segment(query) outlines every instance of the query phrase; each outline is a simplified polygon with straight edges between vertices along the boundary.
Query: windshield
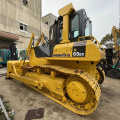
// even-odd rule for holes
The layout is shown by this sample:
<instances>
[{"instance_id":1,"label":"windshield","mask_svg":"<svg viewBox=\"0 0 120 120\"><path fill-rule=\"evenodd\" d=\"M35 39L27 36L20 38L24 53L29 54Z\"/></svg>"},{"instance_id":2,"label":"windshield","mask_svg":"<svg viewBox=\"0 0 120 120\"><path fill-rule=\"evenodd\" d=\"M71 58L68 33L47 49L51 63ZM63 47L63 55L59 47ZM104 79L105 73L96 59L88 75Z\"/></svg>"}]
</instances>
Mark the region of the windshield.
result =
<instances>
[{"instance_id":1,"label":"windshield","mask_svg":"<svg viewBox=\"0 0 120 120\"><path fill-rule=\"evenodd\" d=\"M89 19L86 20L85 31L85 36L87 36L92 35L92 25Z\"/></svg>"}]
</instances>

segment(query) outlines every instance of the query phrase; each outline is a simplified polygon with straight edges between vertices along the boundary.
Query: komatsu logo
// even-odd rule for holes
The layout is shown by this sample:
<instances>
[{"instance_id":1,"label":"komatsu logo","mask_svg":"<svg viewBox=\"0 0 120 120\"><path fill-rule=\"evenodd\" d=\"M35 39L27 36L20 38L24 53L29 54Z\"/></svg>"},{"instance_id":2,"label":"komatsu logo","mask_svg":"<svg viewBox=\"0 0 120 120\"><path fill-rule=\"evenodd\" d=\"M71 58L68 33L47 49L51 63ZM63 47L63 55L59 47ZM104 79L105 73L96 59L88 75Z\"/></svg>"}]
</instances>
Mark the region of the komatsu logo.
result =
<instances>
[{"instance_id":1,"label":"komatsu logo","mask_svg":"<svg viewBox=\"0 0 120 120\"><path fill-rule=\"evenodd\" d=\"M73 56L84 57L85 55L85 53L73 52Z\"/></svg>"},{"instance_id":2,"label":"komatsu logo","mask_svg":"<svg viewBox=\"0 0 120 120\"><path fill-rule=\"evenodd\" d=\"M64 53L62 54L55 54L52 56L57 57L70 57L70 54L66 54Z\"/></svg>"}]
</instances>

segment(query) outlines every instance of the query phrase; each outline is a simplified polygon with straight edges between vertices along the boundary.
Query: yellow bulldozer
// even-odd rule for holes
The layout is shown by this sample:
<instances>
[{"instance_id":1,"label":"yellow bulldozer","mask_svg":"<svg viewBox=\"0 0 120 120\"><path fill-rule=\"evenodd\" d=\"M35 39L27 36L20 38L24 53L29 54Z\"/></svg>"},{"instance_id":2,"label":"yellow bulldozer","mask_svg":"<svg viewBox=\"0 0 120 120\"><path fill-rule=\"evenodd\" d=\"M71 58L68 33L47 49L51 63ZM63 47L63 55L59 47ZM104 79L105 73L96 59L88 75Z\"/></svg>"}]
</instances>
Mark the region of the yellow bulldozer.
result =
<instances>
[{"instance_id":1,"label":"yellow bulldozer","mask_svg":"<svg viewBox=\"0 0 120 120\"><path fill-rule=\"evenodd\" d=\"M92 34L92 23L88 17L84 9L77 10L76 12L72 4L69 4L58 11L59 15L60 15L53 25L50 28L49 41L44 41L44 35L42 34L39 39L35 45L33 43L35 35L33 33L30 42L27 49L26 55L29 55L29 60L13 61L7 61L7 78L12 78L20 81L32 88L51 99L77 114L86 115L90 114L95 111L99 101L101 93L100 87L98 83L102 83L104 79L104 73L101 68L96 65L102 60L105 59L105 53L104 49ZM39 46L41 39L43 44Z\"/></svg>"}]
</instances>

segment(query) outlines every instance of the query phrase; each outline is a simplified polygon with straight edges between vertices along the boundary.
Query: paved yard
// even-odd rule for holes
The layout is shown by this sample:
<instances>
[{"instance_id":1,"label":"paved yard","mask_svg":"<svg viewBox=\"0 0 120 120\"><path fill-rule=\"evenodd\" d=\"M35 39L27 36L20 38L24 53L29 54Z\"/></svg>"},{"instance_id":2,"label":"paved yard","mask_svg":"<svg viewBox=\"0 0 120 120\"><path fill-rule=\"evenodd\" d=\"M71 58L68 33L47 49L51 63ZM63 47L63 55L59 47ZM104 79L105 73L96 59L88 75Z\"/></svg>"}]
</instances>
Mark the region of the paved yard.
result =
<instances>
[{"instance_id":1,"label":"paved yard","mask_svg":"<svg viewBox=\"0 0 120 120\"><path fill-rule=\"evenodd\" d=\"M82 116L75 114L72 112L53 101L39 93L20 82L12 79L8 80L5 80L5 76L1 77L0 78L0 94L4 95L4 99L11 102L10 103L11 108L15 110L15 120L24 120L26 114L29 109L45 108L44 118L40 120L120 120L120 80L107 77L101 87L102 93L99 104L96 111L94 113L87 116ZM2 69L0 69L0 74L6 72L6 68Z\"/></svg>"}]
</instances>

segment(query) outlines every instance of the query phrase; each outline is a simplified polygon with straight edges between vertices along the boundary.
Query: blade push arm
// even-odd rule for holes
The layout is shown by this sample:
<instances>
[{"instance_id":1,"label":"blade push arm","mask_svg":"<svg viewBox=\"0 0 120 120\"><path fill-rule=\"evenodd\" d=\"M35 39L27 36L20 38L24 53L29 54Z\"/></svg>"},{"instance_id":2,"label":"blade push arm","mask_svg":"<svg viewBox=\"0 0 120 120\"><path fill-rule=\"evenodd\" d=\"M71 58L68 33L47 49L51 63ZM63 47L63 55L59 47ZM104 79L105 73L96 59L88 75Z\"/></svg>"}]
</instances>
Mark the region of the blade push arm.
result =
<instances>
[{"instance_id":1,"label":"blade push arm","mask_svg":"<svg viewBox=\"0 0 120 120\"><path fill-rule=\"evenodd\" d=\"M36 43L35 47L37 47L41 41L42 39L43 44L46 44L44 38L44 34L42 33L39 38L37 42Z\"/></svg>"},{"instance_id":2,"label":"blade push arm","mask_svg":"<svg viewBox=\"0 0 120 120\"><path fill-rule=\"evenodd\" d=\"M33 33L30 40L26 53L26 57L27 56L31 48L31 45L33 41L35 34ZM35 47L37 47L41 41L42 39L43 44L47 44L46 43L44 39L44 34L42 33L39 38L37 42L36 43ZM33 45L33 47L34 47L34 46Z\"/></svg>"},{"instance_id":3,"label":"blade push arm","mask_svg":"<svg viewBox=\"0 0 120 120\"><path fill-rule=\"evenodd\" d=\"M32 42L34 38L35 34L33 33L30 40L26 53L27 56L29 52L30 51Z\"/></svg>"}]
</instances>

